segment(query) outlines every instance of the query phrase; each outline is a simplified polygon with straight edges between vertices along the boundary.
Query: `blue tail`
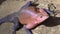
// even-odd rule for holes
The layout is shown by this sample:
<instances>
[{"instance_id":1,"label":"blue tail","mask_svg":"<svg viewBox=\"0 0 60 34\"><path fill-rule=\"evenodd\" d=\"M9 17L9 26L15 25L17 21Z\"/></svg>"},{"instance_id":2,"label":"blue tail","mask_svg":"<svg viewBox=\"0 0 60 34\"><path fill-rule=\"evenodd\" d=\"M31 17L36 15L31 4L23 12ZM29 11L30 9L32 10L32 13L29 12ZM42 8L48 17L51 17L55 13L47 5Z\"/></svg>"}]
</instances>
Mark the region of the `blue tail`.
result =
<instances>
[{"instance_id":1,"label":"blue tail","mask_svg":"<svg viewBox=\"0 0 60 34\"><path fill-rule=\"evenodd\" d=\"M8 22L12 22L13 18L12 20L12 16L8 15L9 16L6 16L0 19L0 25L3 23Z\"/></svg>"},{"instance_id":2,"label":"blue tail","mask_svg":"<svg viewBox=\"0 0 60 34\"><path fill-rule=\"evenodd\" d=\"M7 19L8 18L4 17L0 19L0 24L4 23Z\"/></svg>"}]
</instances>

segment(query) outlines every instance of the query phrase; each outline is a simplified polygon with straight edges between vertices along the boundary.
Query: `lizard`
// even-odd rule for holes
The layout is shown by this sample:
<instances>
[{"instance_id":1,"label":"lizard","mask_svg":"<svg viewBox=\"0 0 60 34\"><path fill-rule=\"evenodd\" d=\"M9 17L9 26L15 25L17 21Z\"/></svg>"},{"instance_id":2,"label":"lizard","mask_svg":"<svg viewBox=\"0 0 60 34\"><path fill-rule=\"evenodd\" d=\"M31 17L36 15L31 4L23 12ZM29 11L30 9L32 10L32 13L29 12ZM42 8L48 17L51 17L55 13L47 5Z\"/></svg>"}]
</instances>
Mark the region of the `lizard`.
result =
<instances>
[{"instance_id":1,"label":"lizard","mask_svg":"<svg viewBox=\"0 0 60 34\"><path fill-rule=\"evenodd\" d=\"M21 7L21 9L19 10L19 12L16 12L6 16L0 19L0 26L2 23L5 23L5 22L13 22L14 23L14 27L13 30L15 30L12 32L12 34L16 34L16 32L18 29L21 28L21 26L24 27L25 31L27 32L27 34L33 34L31 30L32 28L34 28L35 26L38 25L40 21L41 23L48 18L49 18L49 15L48 15L49 11L45 9L40 9L35 6L38 6L38 4L34 4L34 3L32 3L31 1L28 2L23 7ZM42 14L43 16L40 15ZM30 18L31 20L28 19ZM28 16L27 18L26 16ZM24 19L26 20L24 21ZM31 24L30 22L32 22ZM42 13L40 14L40 13ZM34 20L36 20L34 21ZM23 17L22 17L23 16ZM26 18L25 17L26 17ZM36 19L35 19L36 18ZM34 20L33 19L34 19ZM33 22L34 22L34 23Z\"/></svg>"}]
</instances>

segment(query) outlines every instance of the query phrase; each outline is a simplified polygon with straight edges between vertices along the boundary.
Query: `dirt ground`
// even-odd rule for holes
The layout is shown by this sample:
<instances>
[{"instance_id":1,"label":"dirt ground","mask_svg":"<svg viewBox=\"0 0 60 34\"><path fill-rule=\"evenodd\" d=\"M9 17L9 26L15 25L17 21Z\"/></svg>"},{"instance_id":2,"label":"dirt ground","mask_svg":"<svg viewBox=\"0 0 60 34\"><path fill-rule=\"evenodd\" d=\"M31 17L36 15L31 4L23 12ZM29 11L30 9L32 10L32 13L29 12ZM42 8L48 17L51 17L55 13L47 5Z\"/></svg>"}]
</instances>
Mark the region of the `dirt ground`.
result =
<instances>
[{"instance_id":1,"label":"dirt ground","mask_svg":"<svg viewBox=\"0 0 60 34\"><path fill-rule=\"evenodd\" d=\"M60 13L59 14L58 12L56 16L54 19L52 17L48 19L48 23L47 21L43 23L37 27L33 30L31 31L35 34L60 34ZM0 6L0 18L1 18L7 15L12 13L17 12L19 11L21 7L29 1L31 1L29 0L25 1L21 0L7 0L3 2ZM45 8L47 8L47 4L50 3L51 3L51 1L53 2L52 3L56 6L56 10L59 10L59 13L60 11L60 0L42 0L38 0L37 4L38 2L39 4L39 6L37 7L42 8L40 7ZM0 26L0 34L12 34L13 29L13 25L15 24L11 23L7 22L9 23L5 23L1 25ZM23 28L21 29L15 33L19 34L26 34L25 30ZM30 0L32 1L34 1L34 0Z\"/></svg>"}]
</instances>

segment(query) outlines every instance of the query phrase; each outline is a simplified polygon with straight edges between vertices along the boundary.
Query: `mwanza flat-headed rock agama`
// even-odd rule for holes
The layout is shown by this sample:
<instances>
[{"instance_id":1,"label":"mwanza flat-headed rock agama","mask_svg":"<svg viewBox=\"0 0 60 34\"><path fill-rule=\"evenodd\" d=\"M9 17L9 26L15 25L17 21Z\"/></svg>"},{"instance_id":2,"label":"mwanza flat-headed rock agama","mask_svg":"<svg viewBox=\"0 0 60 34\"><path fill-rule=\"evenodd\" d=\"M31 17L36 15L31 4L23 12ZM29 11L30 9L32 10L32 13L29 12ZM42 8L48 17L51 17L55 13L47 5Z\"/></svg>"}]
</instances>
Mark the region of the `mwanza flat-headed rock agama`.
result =
<instances>
[{"instance_id":1,"label":"mwanza flat-headed rock agama","mask_svg":"<svg viewBox=\"0 0 60 34\"><path fill-rule=\"evenodd\" d=\"M31 29L33 28L44 21L48 18L49 18L48 11L49 10L45 11L45 10L41 8L39 8L35 7L39 5L37 4L35 4L30 1L28 2L26 2L28 3L24 5L19 11L19 12L14 13L6 16L0 19L0 25L5 22L13 22L14 24L14 30L12 34L16 34L17 29L19 29L22 25L24 27L27 33L28 34L32 34Z\"/></svg>"}]
</instances>

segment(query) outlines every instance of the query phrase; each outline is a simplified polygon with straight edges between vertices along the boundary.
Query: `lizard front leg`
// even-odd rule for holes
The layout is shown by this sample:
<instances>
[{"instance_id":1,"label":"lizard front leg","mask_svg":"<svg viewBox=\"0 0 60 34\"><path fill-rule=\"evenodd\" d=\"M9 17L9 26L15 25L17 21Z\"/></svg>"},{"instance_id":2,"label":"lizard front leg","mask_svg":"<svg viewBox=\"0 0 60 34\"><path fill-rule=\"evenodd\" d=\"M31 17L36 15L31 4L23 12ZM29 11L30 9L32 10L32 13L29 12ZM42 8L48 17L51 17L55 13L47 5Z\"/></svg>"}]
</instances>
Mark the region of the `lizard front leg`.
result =
<instances>
[{"instance_id":1,"label":"lizard front leg","mask_svg":"<svg viewBox=\"0 0 60 34\"><path fill-rule=\"evenodd\" d=\"M32 29L27 29L24 24L24 28L27 34L33 34L31 30Z\"/></svg>"}]
</instances>

